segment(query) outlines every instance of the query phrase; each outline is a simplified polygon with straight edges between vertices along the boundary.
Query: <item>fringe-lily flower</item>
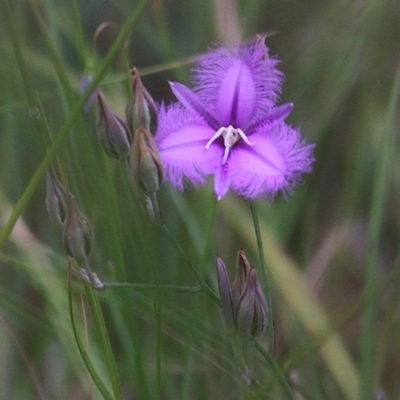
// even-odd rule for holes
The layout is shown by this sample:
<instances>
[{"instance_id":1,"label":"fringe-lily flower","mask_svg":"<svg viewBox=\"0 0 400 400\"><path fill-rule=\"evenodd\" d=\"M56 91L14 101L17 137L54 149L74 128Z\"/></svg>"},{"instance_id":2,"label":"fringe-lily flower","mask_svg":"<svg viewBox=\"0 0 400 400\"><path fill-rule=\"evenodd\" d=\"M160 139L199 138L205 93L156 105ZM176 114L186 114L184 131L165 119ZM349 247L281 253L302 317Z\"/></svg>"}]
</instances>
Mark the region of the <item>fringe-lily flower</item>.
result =
<instances>
[{"instance_id":1,"label":"fringe-lily flower","mask_svg":"<svg viewBox=\"0 0 400 400\"><path fill-rule=\"evenodd\" d=\"M179 102L168 107L162 106L159 115L159 127L156 138L161 158L165 168L165 178L181 191L185 186L185 182L189 181L197 186L205 183L207 176L214 175L214 189L218 199L224 198L230 188L247 199L262 197L273 198L279 191L290 192L302 174L311 171L313 145L309 145L303 140L299 131L286 124L284 120L292 111L293 105L289 103L276 107L284 75L276 69L277 60L268 56L268 49L264 44L265 37L257 36L255 40L246 46L236 46L232 52L220 46L200 58L194 70L194 81L195 87L193 91L180 83L170 82L171 88Z\"/></svg>"}]
</instances>

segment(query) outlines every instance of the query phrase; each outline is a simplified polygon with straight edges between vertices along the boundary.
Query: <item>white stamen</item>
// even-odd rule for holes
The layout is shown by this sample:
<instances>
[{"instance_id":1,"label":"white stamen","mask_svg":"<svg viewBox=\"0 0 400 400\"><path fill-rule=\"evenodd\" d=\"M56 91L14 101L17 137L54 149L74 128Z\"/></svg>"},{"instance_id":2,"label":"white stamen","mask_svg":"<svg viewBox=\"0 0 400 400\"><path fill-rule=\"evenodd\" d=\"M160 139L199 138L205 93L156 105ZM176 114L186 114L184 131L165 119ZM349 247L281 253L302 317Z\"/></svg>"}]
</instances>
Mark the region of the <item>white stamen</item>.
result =
<instances>
[{"instance_id":1,"label":"white stamen","mask_svg":"<svg viewBox=\"0 0 400 400\"><path fill-rule=\"evenodd\" d=\"M245 141L245 143L251 146L255 145L254 144L254 142L250 142L245 133L239 128L240 129L236 129L241 138Z\"/></svg>"},{"instance_id":2,"label":"white stamen","mask_svg":"<svg viewBox=\"0 0 400 400\"><path fill-rule=\"evenodd\" d=\"M213 142L220 136L221 136L226 129L225 127L221 127L212 137L207 143L206 145L206 149L208 149Z\"/></svg>"},{"instance_id":3,"label":"white stamen","mask_svg":"<svg viewBox=\"0 0 400 400\"><path fill-rule=\"evenodd\" d=\"M239 128L234 128L231 124L227 127L222 127L218 129L218 130L207 143L205 147L208 149L215 140L221 136L224 138L224 142L225 148L223 157L222 164L225 164L228 158L231 148L242 138L247 145L252 146L255 144L252 142L250 142L243 130Z\"/></svg>"},{"instance_id":4,"label":"white stamen","mask_svg":"<svg viewBox=\"0 0 400 400\"><path fill-rule=\"evenodd\" d=\"M226 163L231 147L225 147L224 153L222 161L222 165L224 165Z\"/></svg>"}]
</instances>

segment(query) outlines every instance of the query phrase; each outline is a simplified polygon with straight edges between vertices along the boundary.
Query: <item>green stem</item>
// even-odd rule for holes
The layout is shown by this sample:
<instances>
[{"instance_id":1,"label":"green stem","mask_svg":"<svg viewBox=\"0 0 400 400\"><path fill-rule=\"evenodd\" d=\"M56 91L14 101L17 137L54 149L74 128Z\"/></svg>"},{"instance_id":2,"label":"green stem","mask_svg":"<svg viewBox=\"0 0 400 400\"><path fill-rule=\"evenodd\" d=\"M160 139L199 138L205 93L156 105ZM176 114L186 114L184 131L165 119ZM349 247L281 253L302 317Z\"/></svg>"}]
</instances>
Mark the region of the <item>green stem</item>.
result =
<instances>
[{"instance_id":1,"label":"green stem","mask_svg":"<svg viewBox=\"0 0 400 400\"><path fill-rule=\"evenodd\" d=\"M97 372L89 357L84 344L77 330L77 328L73 309L71 283L70 270L69 268L68 281L68 291L69 309L71 321L73 332L79 351L89 373L98 389L102 395L105 400L114 400L113 397Z\"/></svg>"},{"instance_id":2,"label":"green stem","mask_svg":"<svg viewBox=\"0 0 400 400\"><path fill-rule=\"evenodd\" d=\"M108 371L114 394L115 400L123 400L121 389L117 372L116 365L111 346L108 334L103 315L96 292L92 288L92 287L83 280L84 284L85 290L89 303L92 313L102 349Z\"/></svg>"},{"instance_id":3,"label":"green stem","mask_svg":"<svg viewBox=\"0 0 400 400\"><path fill-rule=\"evenodd\" d=\"M63 67L62 61L56 46L55 46L47 29L46 24L38 8L39 8L37 1L30 0L29 2L31 11L34 18L39 27L41 33L50 51L51 60L57 76L60 82L61 86L68 101L69 107L73 101L74 93L72 89L66 72Z\"/></svg>"},{"instance_id":4,"label":"green stem","mask_svg":"<svg viewBox=\"0 0 400 400\"><path fill-rule=\"evenodd\" d=\"M256 238L260 261L261 267L261 275L263 282L264 290L266 294L266 298L269 316L268 326L269 342L269 350L272 355L274 348L274 321L273 314L271 293L269 280L265 260L261 233L259 221L254 203L250 201L249 203L251 211L253 222Z\"/></svg>"},{"instance_id":5,"label":"green stem","mask_svg":"<svg viewBox=\"0 0 400 400\"><path fill-rule=\"evenodd\" d=\"M12 12L9 1L5 0L4 5L5 12L4 12L6 24L10 35L16 60L20 71L23 86L28 99L29 106L34 107L36 103L35 94L34 90L29 79L28 69L26 65L16 29L17 25L14 22L12 18Z\"/></svg>"},{"instance_id":6,"label":"green stem","mask_svg":"<svg viewBox=\"0 0 400 400\"><path fill-rule=\"evenodd\" d=\"M202 289L199 287L182 286L176 285L165 285L145 284L139 283L117 282L107 282L102 284L104 284L105 288L111 288L116 287L136 289L151 289L155 290L160 289L167 290L171 290L179 292L186 292L193 293L200 292Z\"/></svg>"},{"instance_id":7,"label":"green stem","mask_svg":"<svg viewBox=\"0 0 400 400\"><path fill-rule=\"evenodd\" d=\"M155 302L155 312L157 327L157 350L156 348L157 356L157 392L156 399L161 400L162 398L162 314L161 310L162 310L161 302L158 287L157 290L157 296Z\"/></svg>"},{"instance_id":8,"label":"green stem","mask_svg":"<svg viewBox=\"0 0 400 400\"><path fill-rule=\"evenodd\" d=\"M189 258L185 252L180 245L173 236L166 225L163 223L162 228L163 230L168 237L171 242L185 260L196 277L200 284L202 289L211 300L215 303L219 305L220 303L218 296L214 292L211 288L200 275L197 269L191 262Z\"/></svg>"},{"instance_id":9,"label":"green stem","mask_svg":"<svg viewBox=\"0 0 400 400\"><path fill-rule=\"evenodd\" d=\"M256 341L255 346L258 351L270 366L282 389L287 400L296 400L289 385L281 369L273 357Z\"/></svg>"},{"instance_id":10,"label":"green stem","mask_svg":"<svg viewBox=\"0 0 400 400\"><path fill-rule=\"evenodd\" d=\"M150 0L141 0L133 13L129 17L109 51L104 61L86 91L73 107L69 116L60 130L53 144L34 174L21 197L17 202L9 219L3 228L0 234L0 250L11 233L16 222L25 209L30 200L65 141L72 127L79 116L84 105L89 98L92 92L97 86L106 74L110 65L118 54L126 39L138 18Z\"/></svg>"},{"instance_id":11,"label":"green stem","mask_svg":"<svg viewBox=\"0 0 400 400\"><path fill-rule=\"evenodd\" d=\"M377 354L377 315L379 300L379 291L377 290L379 283L378 277L380 268L379 257L379 246L381 235L382 222L389 179L389 170L393 153L395 134L394 123L396 115L396 110L400 89L400 67L396 75L390 99L386 120L386 127L383 133L382 142L381 153L377 164L377 168L373 185L372 202L370 211L368 245L368 254L365 272L365 284L364 291L367 293L376 293L374 301L370 302L363 313L361 343L361 367L362 377L360 399L365 400L371 400L375 398L376 381L375 370Z\"/></svg>"},{"instance_id":12,"label":"green stem","mask_svg":"<svg viewBox=\"0 0 400 400\"><path fill-rule=\"evenodd\" d=\"M33 114L39 113L39 106L38 97L32 84L29 75L29 68L26 64L17 30L16 29L17 24L13 20L12 12L9 1L7 0L4 3L5 12L4 13L7 28L10 34L12 44L18 67L21 77L23 86L29 105L29 112ZM44 138L47 127L44 118L33 118L37 129Z\"/></svg>"},{"instance_id":13,"label":"green stem","mask_svg":"<svg viewBox=\"0 0 400 400\"><path fill-rule=\"evenodd\" d=\"M160 272L155 263L153 262L151 263L155 282L156 291L154 301L154 307L156 323L156 400L162 400L162 343L163 345L162 338L163 340L162 331L162 303L160 293Z\"/></svg>"}]
</instances>

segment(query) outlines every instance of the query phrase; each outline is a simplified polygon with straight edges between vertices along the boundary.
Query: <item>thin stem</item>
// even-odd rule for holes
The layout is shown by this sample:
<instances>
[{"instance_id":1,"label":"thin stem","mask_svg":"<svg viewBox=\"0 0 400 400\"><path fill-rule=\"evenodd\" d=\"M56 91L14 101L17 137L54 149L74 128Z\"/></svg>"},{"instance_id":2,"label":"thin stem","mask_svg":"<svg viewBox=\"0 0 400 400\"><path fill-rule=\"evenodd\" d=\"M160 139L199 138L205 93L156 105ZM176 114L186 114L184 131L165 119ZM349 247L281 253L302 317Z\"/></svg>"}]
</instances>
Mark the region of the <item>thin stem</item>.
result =
<instances>
[{"instance_id":1,"label":"thin stem","mask_svg":"<svg viewBox=\"0 0 400 400\"><path fill-rule=\"evenodd\" d=\"M389 180L389 169L393 153L395 135L394 122L396 114L396 108L400 91L400 67L396 75L390 99L386 120L386 128L383 134L381 151L377 166L373 188L371 209L370 211L368 245L368 254L365 272L365 284L364 291L367 293L376 293L375 301L371 301L366 308L363 314L361 344L362 359L361 372L362 377L360 399L367 400L374 398L376 378L375 373L377 350L377 314L379 302L379 292L375 290L379 284L378 278L380 265L379 260L379 246L381 235L382 220Z\"/></svg>"},{"instance_id":2,"label":"thin stem","mask_svg":"<svg viewBox=\"0 0 400 400\"><path fill-rule=\"evenodd\" d=\"M10 34L12 44L18 67L20 71L23 86L28 99L29 107L35 107L36 103L34 90L29 79L28 68L25 61L16 29L17 29L17 24L15 24L12 18L12 12L9 1L5 0L3 4L5 10L4 14L7 27Z\"/></svg>"},{"instance_id":3,"label":"thin stem","mask_svg":"<svg viewBox=\"0 0 400 400\"><path fill-rule=\"evenodd\" d=\"M16 222L25 209L36 190L64 143L76 120L78 119L84 105L87 101L96 87L105 76L110 65L118 54L126 38L131 31L138 18L150 0L142 0L130 16L120 32L94 78L84 94L79 99L73 107L69 116L60 130L53 144L34 174L21 197L17 202L10 217L0 233L0 250L11 233Z\"/></svg>"},{"instance_id":4,"label":"thin stem","mask_svg":"<svg viewBox=\"0 0 400 400\"><path fill-rule=\"evenodd\" d=\"M268 323L269 345L269 350L272 355L274 348L274 321L273 314L271 293L269 280L268 273L266 266L263 247L262 238L259 221L254 203L250 201L249 203L251 211L253 222L256 238L260 261L261 267L261 275L263 282L264 290L266 294L266 298L268 310L269 319Z\"/></svg>"},{"instance_id":5,"label":"thin stem","mask_svg":"<svg viewBox=\"0 0 400 400\"><path fill-rule=\"evenodd\" d=\"M117 282L107 282L102 284L104 284L105 288L111 288L116 287L136 289L150 289L155 290L159 289L166 290L170 290L180 292L186 292L193 293L200 292L202 289L199 287L182 286L176 285L165 285L145 284L139 283Z\"/></svg>"},{"instance_id":6,"label":"thin stem","mask_svg":"<svg viewBox=\"0 0 400 400\"><path fill-rule=\"evenodd\" d=\"M157 356L157 392L156 399L161 400L162 398L162 307L160 297L160 293L157 287L157 296L155 300L155 312L157 327L157 350L156 348Z\"/></svg>"},{"instance_id":7,"label":"thin stem","mask_svg":"<svg viewBox=\"0 0 400 400\"><path fill-rule=\"evenodd\" d=\"M154 301L154 308L156 323L156 400L162 400L162 349L163 340L162 323L162 303L160 293L160 274L158 268L153 261L152 266L155 282L156 291Z\"/></svg>"},{"instance_id":8,"label":"thin stem","mask_svg":"<svg viewBox=\"0 0 400 400\"><path fill-rule=\"evenodd\" d=\"M162 228L163 230L168 237L171 242L174 246L179 252L186 262L196 277L200 284L202 289L211 300L215 303L219 305L220 303L218 296L214 292L211 288L200 275L197 269L191 262L189 258L185 252L180 245L173 236L166 225L163 223Z\"/></svg>"},{"instance_id":9,"label":"thin stem","mask_svg":"<svg viewBox=\"0 0 400 400\"><path fill-rule=\"evenodd\" d=\"M82 339L78 333L74 314L72 301L71 278L71 269L69 266L68 271L68 292L69 310L73 332L79 351L89 373L98 389L102 395L105 400L114 400L113 397L97 372L89 357Z\"/></svg>"},{"instance_id":10,"label":"thin stem","mask_svg":"<svg viewBox=\"0 0 400 400\"><path fill-rule=\"evenodd\" d=\"M281 369L273 357L256 341L255 346L258 351L270 366L282 389L284 393L286 399L291 400L296 400L289 385Z\"/></svg>"},{"instance_id":11,"label":"thin stem","mask_svg":"<svg viewBox=\"0 0 400 400\"><path fill-rule=\"evenodd\" d=\"M92 313L102 349L108 371L114 394L115 400L123 400L121 389L117 372L116 365L111 346L106 326L103 315L96 292L92 288L90 285L83 281L86 293Z\"/></svg>"},{"instance_id":12,"label":"thin stem","mask_svg":"<svg viewBox=\"0 0 400 400\"><path fill-rule=\"evenodd\" d=\"M15 56L20 73L24 90L29 104L29 111L32 115L36 115L40 116L38 97L31 82L29 75L29 67L27 66L17 30L17 24L14 22L12 12L9 1L7 0L4 3L4 12L6 25L10 35ZM45 138L45 132L47 128L44 119L39 117L34 119L37 130L41 133L43 138Z\"/></svg>"}]
</instances>

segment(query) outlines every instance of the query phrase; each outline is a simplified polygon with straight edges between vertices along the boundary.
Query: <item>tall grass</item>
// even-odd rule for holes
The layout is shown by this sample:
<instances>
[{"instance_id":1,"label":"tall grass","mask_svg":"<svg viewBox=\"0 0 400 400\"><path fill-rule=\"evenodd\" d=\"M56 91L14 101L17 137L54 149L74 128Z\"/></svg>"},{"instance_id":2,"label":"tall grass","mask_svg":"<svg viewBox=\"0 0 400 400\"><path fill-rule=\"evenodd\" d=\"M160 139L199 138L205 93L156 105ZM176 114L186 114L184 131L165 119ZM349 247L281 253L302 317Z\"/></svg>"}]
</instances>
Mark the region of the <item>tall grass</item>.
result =
<instances>
[{"instance_id":1,"label":"tall grass","mask_svg":"<svg viewBox=\"0 0 400 400\"><path fill-rule=\"evenodd\" d=\"M0 250L0 399L353 399L398 398L400 392L399 277L400 190L399 131L400 50L399 5L396 0L328 1L170 1L154 0L74 1L65 3L49 0L1 1L0 26ZM164 183L158 196L165 223L162 227L150 221L140 196L132 190L122 164L105 156L96 137L96 115L81 113L93 87L99 86L121 116L129 99L129 68L135 66L141 71L144 83L157 102L174 101L167 80L190 81L190 63L214 42L248 41L257 33L265 33L270 51L282 61L279 67L287 75L281 102L293 101L296 108L288 120L316 145L314 170L291 197L249 204L232 193L218 203L211 185L181 193ZM255 357L259 386L250 388L241 380L230 339L221 323L215 264L217 254L223 258L233 276L238 249L243 248L252 264L257 267L272 304L274 330L257 339ZM64 248L60 229L45 214L45 174L54 164L94 228L95 238L89 262L107 288L96 292L76 274ZM87 92L79 96L80 79L86 73L95 79ZM94 40L95 30L105 22L104 27Z\"/></svg>"}]
</instances>

